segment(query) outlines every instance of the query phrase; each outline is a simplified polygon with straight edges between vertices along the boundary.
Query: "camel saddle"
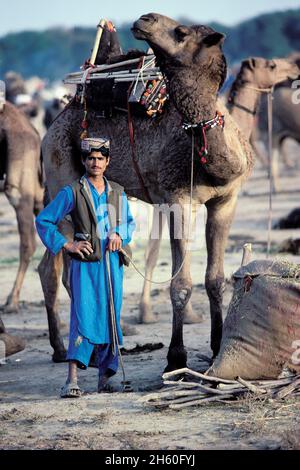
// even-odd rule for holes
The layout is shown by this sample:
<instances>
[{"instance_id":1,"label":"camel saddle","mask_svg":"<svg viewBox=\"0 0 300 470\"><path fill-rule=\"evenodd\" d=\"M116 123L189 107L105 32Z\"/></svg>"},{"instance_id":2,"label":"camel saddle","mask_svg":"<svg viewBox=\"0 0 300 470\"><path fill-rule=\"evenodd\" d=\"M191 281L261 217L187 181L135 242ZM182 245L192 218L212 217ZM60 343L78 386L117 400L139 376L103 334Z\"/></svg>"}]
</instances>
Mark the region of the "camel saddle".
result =
<instances>
[{"instance_id":1,"label":"camel saddle","mask_svg":"<svg viewBox=\"0 0 300 470\"><path fill-rule=\"evenodd\" d=\"M87 81L86 85L78 84L76 95L78 101L82 99L83 93L87 110L95 110L98 116L104 118L111 118L118 112L129 113L134 116L147 117L153 118L160 115L163 111L165 104L168 99L167 87L166 80L160 75L156 78L152 78L149 80L137 80L137 70L143 62L144 53L134 51L134 54L130 53L119 58L119 62L112 61L114 66L108 78L95 79ZM130 58L135 55L141 60L128 65L128 57ZM118 77L123 71L126 76L126 81L121 81ZM132 78L128 77L132 72Z\"/></svg>"}]
</instances>

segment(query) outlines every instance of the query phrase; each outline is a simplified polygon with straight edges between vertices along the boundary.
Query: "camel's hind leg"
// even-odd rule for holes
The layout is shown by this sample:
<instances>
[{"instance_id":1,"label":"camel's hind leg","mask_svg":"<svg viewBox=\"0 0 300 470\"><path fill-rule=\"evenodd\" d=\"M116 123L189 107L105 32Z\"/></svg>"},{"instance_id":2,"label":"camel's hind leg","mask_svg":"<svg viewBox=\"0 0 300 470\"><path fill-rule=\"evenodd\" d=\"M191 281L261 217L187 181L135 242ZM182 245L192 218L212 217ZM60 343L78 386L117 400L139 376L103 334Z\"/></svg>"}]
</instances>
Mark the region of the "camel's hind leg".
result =
<instances>
[{"instance_id":1,"label":"camel's hind leg","mask_svg":"<svg viewBox=\"0 0 300 470\"><path fill-rule=\"evenodd\" d=\"M154 206L151 232L145 254L145 278L139 306L139 323L153 323L158 320L151 310L151 301L150 297L151 287L151 282L146 279L152 279L154 269L157 263L163 229L166 219L163 213Z\"/></svg>"},{"instance_id":2,"label":"camel's hind leg","mask_svg":"<svg viewBox=\"0 0 300 470\"><path fill-rule=\"evenodd\" d=\"M18 307L20 292L29 263L36 247L34 222L33 213L33 199L24 197L21 200L20 204L15 207L20 237L20 261L17 276L12 290L7 299L6 304L2 307L5 313L18 312Z\"/></svg>"},{"instance_id":3,"label":"camel's hind leg","mask_svg":"<svg viewBox=\"0 0 300 470\"><path fill-rule=\"evenodd\" d=\"M49 329L50 343L54 351L52 358L54 362L62 362L66 360L66 352L60 332L60 321L58 313L57 306L59 287L62 268L62 252L60 252L54 257L47 249L38 267L39 274L44 294L45 302L47 313Z\"/></svg>"},{"instance_id":4,"label":"camel's hind leg","mask_svg":"<svg viewBox=\"0 0 300 470\"><path fill-rule=\"evenodd\" d=\"M222 317L222 306L223 294L225 286L224 281L224 254L230 228L233 218L236 205L236 195L225 200L219 199L211 200L206 204L208 212L206 228L206 239L208 256L205 283L206 288L210 303L211 325L211 347L214 357L218 354L222 335L223 322Z\"/></svg>"}]
</instances>

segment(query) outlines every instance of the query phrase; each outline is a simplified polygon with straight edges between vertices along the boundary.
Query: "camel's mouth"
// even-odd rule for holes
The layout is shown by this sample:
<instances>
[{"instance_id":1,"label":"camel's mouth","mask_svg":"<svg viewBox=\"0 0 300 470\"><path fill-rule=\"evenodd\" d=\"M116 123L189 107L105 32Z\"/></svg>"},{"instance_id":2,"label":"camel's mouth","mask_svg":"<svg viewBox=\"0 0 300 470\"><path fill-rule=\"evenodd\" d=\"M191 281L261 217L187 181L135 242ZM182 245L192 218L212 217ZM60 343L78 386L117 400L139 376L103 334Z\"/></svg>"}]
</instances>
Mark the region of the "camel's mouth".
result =
<instances>
[{"instance_id":1,"label":"camel's mouth","mask_svg":"<svg viewBox=\"0 0 300 470\"><path fill-rule=\"evenodd\" d=\"M136 39L140 39L144 40L148 39L150 34L146 31L140 27L139 28L136 24L139 22L135 22L131 30Z\"/></svg>"},{"instance_id":2,"label":"camel's mouth","mask_svg":"<svg viewBox=\"0 0 300 470\"><path fill-rule=\"evenodd\" d=\"M133 26L131 29L132 32L136 39L146 39L147 37L147 33L140 29L140 28Z\"/></svg>"}]
</instances>

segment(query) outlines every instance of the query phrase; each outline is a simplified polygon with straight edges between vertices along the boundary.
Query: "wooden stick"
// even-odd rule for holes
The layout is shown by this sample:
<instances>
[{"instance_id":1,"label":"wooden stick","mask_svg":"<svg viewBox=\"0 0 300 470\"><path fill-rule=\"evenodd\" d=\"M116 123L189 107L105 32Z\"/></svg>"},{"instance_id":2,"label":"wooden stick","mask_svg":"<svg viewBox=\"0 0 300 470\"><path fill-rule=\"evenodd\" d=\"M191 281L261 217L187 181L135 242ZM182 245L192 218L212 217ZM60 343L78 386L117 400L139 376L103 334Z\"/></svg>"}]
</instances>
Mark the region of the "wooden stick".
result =
<instances>
[{"instance_id":1,"label":"wooden stick","mask_svg":"<svg viewBox=\"0 0 300 470\"><path fill-rule=\"evenodd\" d=\"M101 39L104 27L107 22L107 20L106 19L102 19L98 25L97 28L97 32L95 41L91 57L90 62L94 66Z\"/></svg>"},{"instance_id":2,"label":"wooden stick","mask_svg":"<svg viewBox=\"0 0 300 470\"><path fill-rule=\"evenodd\" d=\"M170 377L177 375L186 373L200 378L207 381L214 382L219 382L231 384L236 384L237 382L233 380L224 379L212 376L208 376L192 370L188 368L181 368L183 369L178 369L174 371L165 373L162 377L163 379L167 379Z\"/></svg>"},{"instance_id":3,"label":"wooden stick","mask_svg":"<svg viewBox=\"0 0 300 470\"><path fill-rule=\"evenodd\" d=\"M300 378L296 380L289 385L281 389L275 396L280 399L284 398L291 393L300 386Z\"/></svg>"},{"instance_id":4,"label":"wooden stick","mask_svg":"<svg viewBox=\"0 0 300 470\"><path fill-rule=\"evenodd\" d=\"M221 398L216 396L207 398L200 399L198 400L194 400L187 403L181 404L174 404L176 405L171 404L170 403L169 408L174 409L180 409L185 408L189 406L193 406L209 402L215 401L222 402L224 397L224 399L227 399L232 398L231 395L225 395Z\"/></svg>"},{"instance_id":5,"label":"wooden stick","mask_svg":"<svg viewBox=\"0 0 300 470\"><path fill-rule=\"evenodd\" d=\"M243 245L243 255L242 259L241 266L245 266L246 265L251 261L252 249L252 245L251 243L247 243Z\"/></svg>"},{"instance_id":6,"label":"wooden stick","mask_svg":"<svg viewBox=\"0 0 300 470\"><path fill-rule=\"evenodd\" d=\"M240 377L237 378L238 382L245 386L247 388L251 391L256 394L262 394L267 393L267 390L262 388L260 388L245 380Z\"/></svg>"}]
</instances>

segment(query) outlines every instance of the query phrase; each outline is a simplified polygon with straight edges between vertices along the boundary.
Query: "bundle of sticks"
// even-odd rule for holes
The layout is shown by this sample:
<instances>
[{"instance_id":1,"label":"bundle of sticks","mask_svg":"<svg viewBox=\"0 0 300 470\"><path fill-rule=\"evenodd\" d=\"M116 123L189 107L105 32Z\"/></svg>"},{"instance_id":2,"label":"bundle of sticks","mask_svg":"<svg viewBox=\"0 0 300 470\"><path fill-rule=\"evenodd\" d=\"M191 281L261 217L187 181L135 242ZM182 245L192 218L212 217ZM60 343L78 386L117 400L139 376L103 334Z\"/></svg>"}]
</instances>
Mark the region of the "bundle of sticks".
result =
<instances>
[{"instance_id":1,"label":"bundle of sticks","mask_svg":"<svg viewBox=\"0 0 300 470\"><path fill-rule=\"evenodd\" d=\"M144 404L160 408L182 409L191 406L201 405L210 402L217 402L230 403L250 395L257 398L265 397L275 399L284 399L291 396L300 396L300 374L272 380L263 380L247 381L239 377L235 380L229 380L205 375L187 368L184 368L163 374L163 378L165 387L156 393L148 394L140 399ZM184 377L177 381L172 379L179 375ZM187 381L189 377L192 377L191 381Z\"/></svg>"}]
</instances>

